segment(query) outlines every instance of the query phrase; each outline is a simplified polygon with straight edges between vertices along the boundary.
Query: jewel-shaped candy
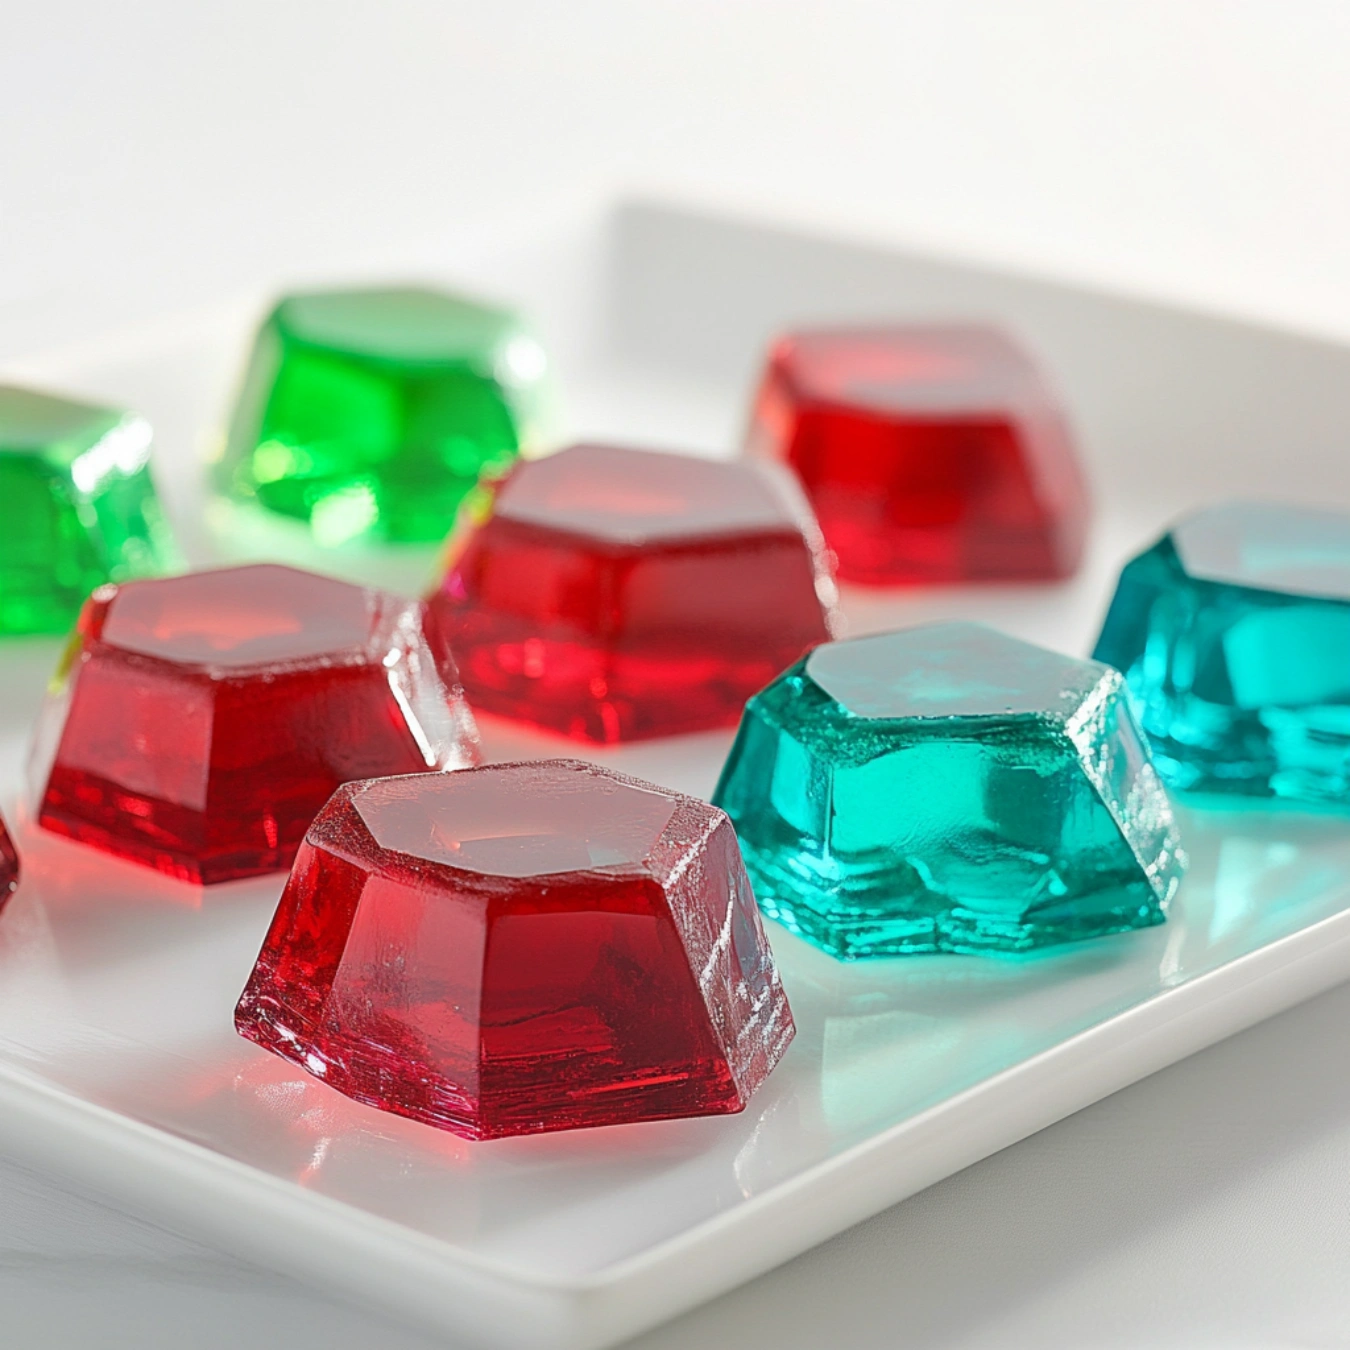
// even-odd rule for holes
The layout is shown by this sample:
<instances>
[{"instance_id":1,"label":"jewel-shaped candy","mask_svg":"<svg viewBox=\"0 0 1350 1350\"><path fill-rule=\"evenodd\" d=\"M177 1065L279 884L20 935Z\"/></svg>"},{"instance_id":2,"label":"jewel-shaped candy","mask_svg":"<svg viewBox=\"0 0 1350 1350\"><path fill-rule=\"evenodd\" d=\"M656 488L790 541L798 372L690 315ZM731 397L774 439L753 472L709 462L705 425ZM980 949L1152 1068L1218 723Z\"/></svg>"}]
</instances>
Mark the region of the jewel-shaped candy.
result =
<instances>
[{"instance_id":1,"label":"jewel-shaped candy","mask_svg":"<svg viewBox=\"0 0 1350 1350\"><path fill-rule=\"evenodd\" d=\"M813 519L790 479L767 466L586 444L519 466L496 492L490 517L464 534L431 603L455 650L473 706L594 742L611 742L733 725L747 697L829 632L835 594Z\"/></svg>"},{"instance_id":2,"label":"jewel-shaped candy","mask_svg":"<svg viewBox=\"0 0 1350 1350\"><path fill-rule=\"evenodd\" d=\"M749 428L748 449L787 462L800 477L844 580L883 585L995 579L1047 580L1072 574L1080 560L1088 513L1082 476L1062 416L1036 369L1023 352L995 331L969 327L899 327L849 330L807 330L782 338L771 351Z\"/></svg>"},{"instance_id":3,"label":"jewel-shaped candy","mask_svg":"<svg viewBox=\"0 0 1350 1350\"><path fill-rule=\"evenodd\" d=\"M1162 776L1176 789L1325 804L1350 810L1350 515L1282 505L1232 504L1188 516L1124 568L1094 655L1124 671L1135 708Z\"/></svg>"},{"instance_id":4,"label":"jewel-shaped candy","mask_svg":"<svg viewBox=\"0 0 1350 1350\"><path fill-rule=\"evenodd\" d=\"M823 645L751 700L714 798L733 818L761 909L825 950L844 958L940 951L1017 951L1161 923L1184 866L1170 805L1136 730L1119 674L1104 665L1060 656L973 624L944 624Z\"/></svg>"},{"instance_id":5,"label":"jewel-shaped candy","mask_svg":"<svg viewBox=\"0 0 1350 1350\"><path fill-rule=\"evenodd\" d=\"M0 496L5 504L5 528L0 534L0 633L67 632L90 592L105 581L152 574L172 565L174 552L148 470L152 435L150 425L139 417L17 387L0 385Z\"/></svg>"},{"instance_id":6,"label":"jewel-shaped candy","mask_svg":"<svg viewBox=\"0 0 1350 1350\"><path fill-rule=\"evenodd\" d=\"M428 640L422 604L281 566L259 565L101 588L88 602L43 717L33 767L42 827L188 880L207 884L288 867L314 815L340 783L374 774L457 768L477 761L477 735L443 642Z\"/></svg>"},{"instance_id":7,"label":"jewel-shaped candy","mask_svg":"<svg viewBox=\"0 0 1350 1350\"><path fill-rule=\"evenodd\" d=\"M739 1111L782 1055L794 1027L728 820L703 802L585 764L554 760L350 784L337 792L309 830L235 1018L240 1033L360 1101L473 1138Z\"/></svg>"},{"instance_id":8,"label":"jewel-shaped candy","mask_svg":"<svg viewBox=\"0 0 1350 1350\"><path fill-rule=\"evenodd\" d=\"M509 313L427 289L326 291L281 299L259 331L229 433L221 477L226 493L308 523L315 541L328 546L365 538L398 541L440 541L448 531L460 502L485 470L501 471L533 437L546 360L542 349Z\"/></svg>"}]
</instances>

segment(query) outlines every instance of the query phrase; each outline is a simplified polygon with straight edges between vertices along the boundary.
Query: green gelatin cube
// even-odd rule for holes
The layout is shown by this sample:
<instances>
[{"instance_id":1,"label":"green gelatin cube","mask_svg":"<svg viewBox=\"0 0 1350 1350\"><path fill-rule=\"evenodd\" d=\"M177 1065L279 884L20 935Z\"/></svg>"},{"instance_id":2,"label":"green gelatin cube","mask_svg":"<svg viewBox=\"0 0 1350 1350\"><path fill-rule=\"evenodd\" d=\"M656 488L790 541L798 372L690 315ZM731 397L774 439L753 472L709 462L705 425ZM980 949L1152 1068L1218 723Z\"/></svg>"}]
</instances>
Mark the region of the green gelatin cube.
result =
<instances>
[{"instance_id":1,"label":"green gelatin cube","mask_svg":"<svg viewBox=\"0 0 1350 1350\"><path fill-rule=\"evenodd\" d=\"M1101 664L1060 656L974 624L945 624L820 645L750 701L714 797L736 826L756 897L764 913L836 957L855 958L931 952L1019 952L1161 923L1185 865L1169 800L1140 737L1118 672Z\"/></svg>"},{"instance_id":2,"label":"green gelatin cube","mask_svg":"<svg viewBox=\"0 0 1350 1350\"><path fill-rule=\"evenodd\" d=\"M546 366L543 350L511 314L436 291L405 288L338 291L293 295L277 303L258 333L227 438L219 483L225 494L306 524L316 543L329 547L355 541L435 542L447 535L461 501L483 475L500 473L535 439Z\"/></svg>"},{"instance_id":3,"label":"green gelatin cube","mask_svg":"<svg viewBox=\"0 0 1350 1350\"><path fill-rule=\"evenodd\" d=\"M0 385L0 499L6 503L6 527L0 534L0 634L60 633L69 629L87 596L100 584L159 573L175 565L176 555L149 473L152 430L143 418L19 387Z\"/></svg>"}]
</instances>

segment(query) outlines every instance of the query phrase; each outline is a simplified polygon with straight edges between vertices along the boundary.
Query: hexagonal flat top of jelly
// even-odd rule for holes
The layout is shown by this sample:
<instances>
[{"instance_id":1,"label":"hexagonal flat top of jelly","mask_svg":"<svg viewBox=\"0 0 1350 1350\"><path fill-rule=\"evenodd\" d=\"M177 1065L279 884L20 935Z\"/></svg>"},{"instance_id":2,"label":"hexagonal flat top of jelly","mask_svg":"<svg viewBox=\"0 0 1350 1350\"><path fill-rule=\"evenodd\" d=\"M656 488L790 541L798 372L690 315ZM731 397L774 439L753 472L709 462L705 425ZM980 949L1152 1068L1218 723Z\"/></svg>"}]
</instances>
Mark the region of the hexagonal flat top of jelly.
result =
<instances>
[{"instance_id":1,"label":"hexagonal flat top of jelly","mask_svg":"<svg viewBox=\"0 0 1350 1350\"><path fill-rule=\"evenodd\" d=\"M961 717L1000 717L1038 714L1059 718L1070 717L1110 669L1100 663L1063 656L977 624L953 623L926 626L824 644L808 655L805 670L812 681L852 715L870 719L927 719Z\"/></svg>"},{"instance_id":2,"label":"hexagonal flat top of jelly","mask_svg":"<svg viewBox=\"0 0 1350 1350\"><path fill-rule=\"evenodd\" d=\"M102 619L99 636L106 644L165 661L227 669L315 660L365 648L371 640L375 593L337 580L278 565L264 564L200 572L171 578L130 582L115 588Z\"/></svg>"},{"instance_id":3,"label":"hexagonal flat top of jelly","mask_svg":"<svg viewBox=\"0 0 1350 1350\"><path fill-rule=\"evenodd\" d=\"M1322 598L1350 600L1350 515L1276 503L1233 503L1196 513L1174 527L1171 534L1184 568L1192 577L1251 588Z\"/></svg>"},{"instance_id":4,"label":"hexagonal flat top of jelly","mask_svg":"<svg viewBox=\"0 0 1350 1350\"><path fill-rule=\"evenodd\" d=\"M0 385L0 453L39 455L66 468L91 451L130 472L147 461L151 439L150 427L144 420L122 412L17 386Z\"/></svg>"},{"instance_id":5,"label":"hexagonal flat top of jelly","mask_svg":"<svg viewBox=\"0 0 1350 1350\"><path fill-rule=\"evenodd\" d=\"M656 845L676 808L679 796L578 761L556 760L490 766L450 773L372 780L353 789L353 805L380 848L486 875L518 878L641 864Z\"/></svg>"},{"instance_id":6,"label":"hexagonal flat top of jelly","mask_svg":"<svg viewBox=\"0 0 1350 1350\"><path fill-rule=\"evenodd\" d=\"M274 309L275 320L285 334L302 342L364 358L398 363L483 365L490 369L502 357L499 348L515 335L532 344L533 340L518 334L518 323L510 313L469 300L430 289L400 288L338 290L298 294L283 298Z\"/></svg>"},{"instance_id":7,"label":"hexagonal flat top of jelly","mask_svg":"<svg viewBox=\"0 0 1350 1350\"><path fill-rule=\"evenodd\" d=\"M623 545L732 534L800 531L801 519L789 488L766 466L746 461L715 461L692 456L599 445L577 445L545 458L521 464L499 491L492 510L501 518L572 532Z\"/></svg>"},{"instance_id":8,"label":"hexagonal flat top of jelly","mask_svg":"<svg viewBox=\"0 0 1350 1350\"><path fill-rule=\"evenodd\" d=\"M1003 412L1046 397L1038 372L1025 353L1000 332L977 326L910 326L827 330L806 330L787 335L774 350L773 359L802 397L885 413L943 415Z\"/></svg>"}]
</instances>

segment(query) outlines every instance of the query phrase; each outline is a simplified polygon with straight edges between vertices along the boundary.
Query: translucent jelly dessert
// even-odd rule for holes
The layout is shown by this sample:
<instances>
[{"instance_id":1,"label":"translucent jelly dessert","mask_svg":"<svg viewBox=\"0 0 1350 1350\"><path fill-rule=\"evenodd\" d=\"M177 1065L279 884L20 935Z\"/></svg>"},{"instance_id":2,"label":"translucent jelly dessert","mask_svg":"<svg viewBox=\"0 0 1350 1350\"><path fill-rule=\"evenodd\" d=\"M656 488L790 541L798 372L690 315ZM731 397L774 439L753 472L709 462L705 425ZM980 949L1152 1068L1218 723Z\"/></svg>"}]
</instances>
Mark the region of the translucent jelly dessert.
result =
<instances>
[{"instance_id":1,"label":"translucent jelly dessert","mask_svg":"<svg viewBox=\"0 0 1350 1350\"><path fill-rule=\"evenodd\" d=\"M800 331L780 339L769 355L746 440L750 453L785 461L800 477L844 580L879 585L1007 579L1032 580L1062 578L1077 569L1089 514L1085 487L1071 439L1055 400L1029 357L999 332L976 327L943 326Z\"/></svg>"},{"instance_id":2,"label":"translucent jelly dessert","mask_svg":"<svg viewBox=\"0 0 1350 1350\"><path fill-rule=\"evenodd\" d=\"M475 707L594 742L611 742L734 725L746 698L830 632L835 594L816 526L799 492L785 474L765 466L585 444L518 467L496 490L488 517L456 539L443 581L431 602L459 658L466 690Z\"/></svg>"},{"instance_id":3,"label":"translucent jelly dessert","mask_svg":"<svg viewBox=\"0 0 1350 1350\"><path fill-rule=\"evenodd\" d=\"M174 550L148 468L153 433L147 421L133 415L19 387L0 385L0 497L5 501L5 529L0 535L0 634L68 632L88 594L103 582L153 574L174 564Z\"/></svg>"},{"instance_id":4,"label":"translucent jelly dessert","mask_svg":"<svg viewBox=\"0 0 1350 1350\"><path fill-rule=\"evenodd\" d=\"M1350 810L1350 515L1277 504L1231 504L1189 515L1124 567L1094 654L1122 670L1160 774L1177 790L1283 800Z\"/></svg>"},{"instance_id":5,"label":"translucent jelly dessert","mask_svg":"<svg viewBox=\"0 0 1350 1350\"><path fill-rule=\"evenodd\" d=\"M0 911L18 885L20 874L20 862L17 850L4 820L0 817Z\"/></svg>"},{"instance_id":6,"label":"translucent jelly dessert","mask_svg":"<svg viewBox=\"0 0 1350 1350\"><path fill-rule=\"evenodd\" d=\"M189 881L211 883L288 867L314 814L340 783L372 775L458 768L478 760L476 731L443 641L428 639L424 606L395 596L280 566L260 565L103 587L91 597L54 683L34 751L33 774L41 827Z\"/></svg>"},{"instance_id":7,"label":"translucent jelly dessert","mask_svg":"<svg viewBox=\"0 0 1350 1350\"><path fill-rule=\"evenodd\" d=\"M396 288L320 292L287 296L276 305L258 333L227 438L220 480L225 493L306 523L318 544L335 545L353 540L440 541L449 530L459 503L484 471L501 471L534 438L546 361L542 348L509 313L435 290Z\"/></svg>"},{"instance_id":8,"label":"translucent jelly dessert","mask_svg":"<svg viewBox=\"0 0 1350 1350\"><path fill-rule=\"evenodd\" d=\"M1097 663L1060 656L972 623L920 627L821 646L750 701L714 797L733 820L762 911L835 956L851 958L922 952L1015 952L1161 923L1185 864L1168 799L1137 731L1118 672Z\"/></svg>"},{"instance_id":9,"label":"translucent jelly dessert","mask_svg":"<svg viewBox=\"0 0 1350 1350\"><path fill-rule=\"evenodd\" d=\"M476 1139L626 1122L739 1111L777 1063L793 1034L792 1019L728 820L706 803L580 762L558 760L493 766L450 775L383 779L344 786L315 818L235 1015L238 1032L359 1101Z\"/></svg>"}]
</instances>

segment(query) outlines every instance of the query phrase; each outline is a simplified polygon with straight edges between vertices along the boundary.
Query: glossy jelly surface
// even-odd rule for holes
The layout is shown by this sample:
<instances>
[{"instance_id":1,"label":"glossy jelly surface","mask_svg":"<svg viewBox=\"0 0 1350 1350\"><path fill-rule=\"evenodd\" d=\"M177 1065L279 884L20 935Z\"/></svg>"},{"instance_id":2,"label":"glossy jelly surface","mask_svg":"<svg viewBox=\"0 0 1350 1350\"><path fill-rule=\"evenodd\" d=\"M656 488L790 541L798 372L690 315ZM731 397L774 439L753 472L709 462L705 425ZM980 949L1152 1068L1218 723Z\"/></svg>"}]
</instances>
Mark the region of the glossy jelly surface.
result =
<instances>
[{"instance_id":1,"label":"glossy jelly surface","mask_svg":"<svg viewBox=\"0 0 1350 1350\"><path fill-rule=\"evenodd\" d=\"M585 444L520 466L498 488L485 518L464 530L431 603L454 649L474 707L593 742L613 742L734 725L747 698L815 643L828 639L834 615L834 590L816 525L789 478L767 466Z\"/></svg>"},{"instance_id":2,"label":"glossy jelly surface","mask_svg":"<svg viewBox=\"0 0 1350 1350\"><path fill-rule=\"evenodd\" d=\"M0 633L60 633L68 630L88 595L104 582L154 574L171 567L177 556L150 477L151 426L143 418L19 387L0 385L0 498L5 502L5 529L0 534Z\"/></svg>"},{"instance_id":3,"label":"glossy jelly surface","mask_svg":"<svg viewBox=\"0 0 1350 1350\"><path fill-rule=\"evenodd\" d=\"M88 603L45 710L32 765L42 827L190 881L213 882L288 867L314 814L340 783L381 772L407 773L460 767L477 761L477 734L444 643L429 640L420 603L293 569L262 564L100 589Z\"/></svg>"},{"instance_id":4,"label":"glossy jelly surface","mask_svg":"<svg viewBox=\"0 0 1350 1350\"><path fill-rule=\"evenodd\" d=\"M793 1023L729 823L721 812L692 798L574 761L533 761L457 773L357 782L339 790L311 827L235 1017L240 1033L358 1100L474 1139L741 1110L792 1039Z\"/></svg>"},{"instance_id":5,"label":"glossy jelly surface","mask_svg":"<svg viewBox=\"0 0 1350 1350\"><path fill-rule=\"evenodd\" d=\"M1130 695L1162 776L1177 790L1350 809L1350 515L1279 504L1236 503L1187 516L1123 569L1094 654L1124 671Z\"/></svg>"},{"instance_id":6,"label":"glossy jelly surface","mask_svg":"<svg viewBox=\"0 0 1350 1350\"><path fill-rule=\"evenodd\" d=\"M746 439L749 452L783 461L799 475L844 580L881 585L993 580L1035 580L1065 577L1077 569L1089 512L1083 477L1062 413L1033 363L1015 344L994 330L972 327L913 327L803 331L783 337L770 352Z\"/></svg>"},{"instance_id":7,"label":"glossy jelly surface","mask_svg":"<svg viewBox=\"0 0 1350 1350\"><path fill-rule=\"evenodd\" d=\"M532 438L547 363L542 349L511 314L464 298L424 289L396 288L311 293L286 297L278 303L259 330L231 424L219 481L227 495L305 523L319 545L339 545L354 541L436 542L447 535L460 502L484 472L500 472Z\"/></svg>"},{"instance_id":8,"label":"glossy jelly surface","mask_svg":"<svg viewBox=\"0 0 1350 1350\"><path fill-rule=\"evenodd\" d=\"M714 798L734 821L757 897L764 912L836 956L852 958L922 952L1019 951L1161 923L1184 866L1170 804L1139 737L1118 673L1096 663L1060 656L973 624L943 624L827 644L797 664L750 702Z\"/></svg>"}]
</instances>

